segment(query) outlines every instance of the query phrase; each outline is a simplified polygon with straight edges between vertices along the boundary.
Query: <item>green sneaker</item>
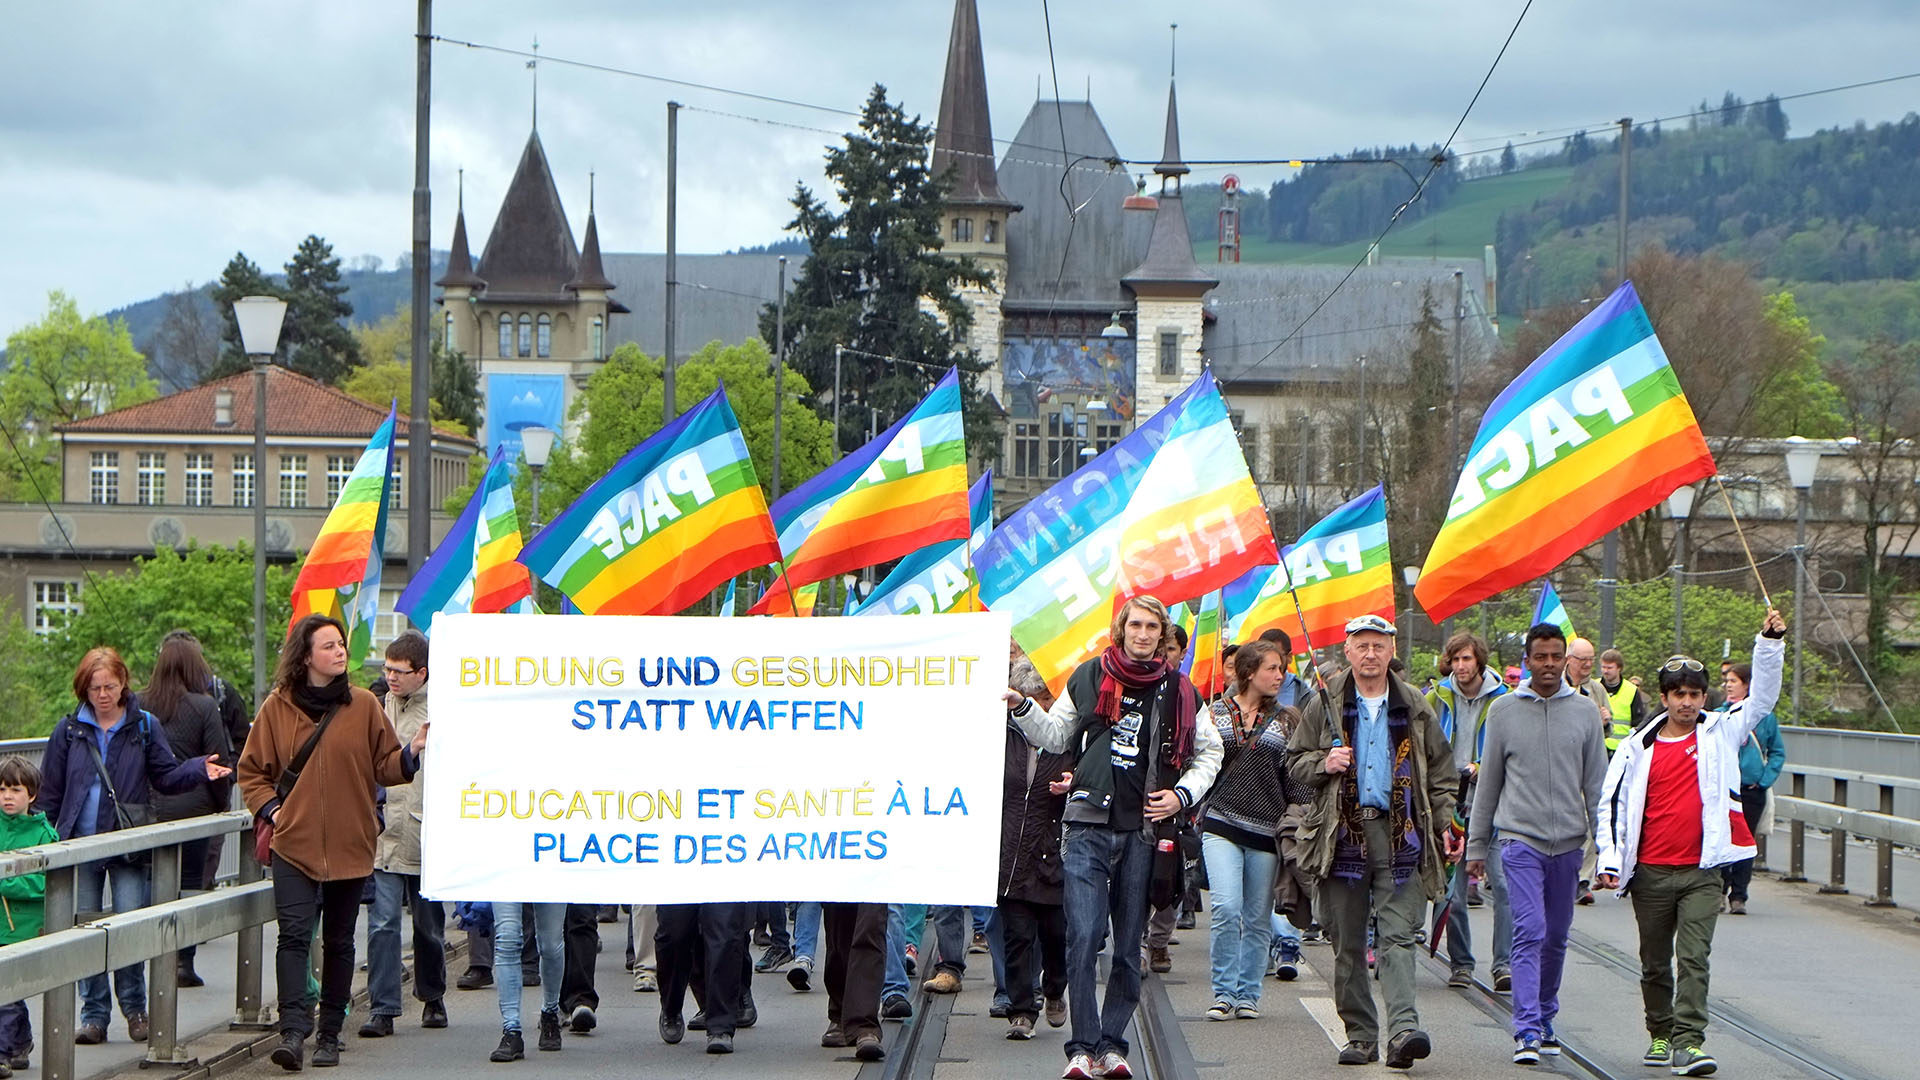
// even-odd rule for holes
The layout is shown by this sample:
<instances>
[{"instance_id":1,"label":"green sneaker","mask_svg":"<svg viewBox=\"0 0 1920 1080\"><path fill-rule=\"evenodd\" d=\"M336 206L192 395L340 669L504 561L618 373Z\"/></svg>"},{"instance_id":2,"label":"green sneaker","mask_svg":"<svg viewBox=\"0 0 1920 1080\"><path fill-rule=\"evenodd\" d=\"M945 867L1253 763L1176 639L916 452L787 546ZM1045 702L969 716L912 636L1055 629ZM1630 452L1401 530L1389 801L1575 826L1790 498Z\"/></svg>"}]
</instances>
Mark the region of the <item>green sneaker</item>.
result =
<instances>
[{"instance_id":1,"label":"green sneaker","mask_svg":"<svg viewBox=\"0 0 1920 1080\"><path fill-rule=\"evenodd\" d=\"M1659 1067L1671 1064L1672 1055L1669 1041L1665 1038L1654 1038L1651 1043L1643 1058L1643 1065L1650 1067Z\"/></svg>"},{"instance_id":2,"label":"green sneaker","mask_svg":"<svg viewBox=\"0 0 1920 1080\"><path fill-rule=\"evenodd\" d=\"M1706 1076L1715 1072L1717 1068L1716 1060L1698 1047L1685 1047L1672 1052L1671 1071L1674 1076Z\"/></svg>"}]
</instances>

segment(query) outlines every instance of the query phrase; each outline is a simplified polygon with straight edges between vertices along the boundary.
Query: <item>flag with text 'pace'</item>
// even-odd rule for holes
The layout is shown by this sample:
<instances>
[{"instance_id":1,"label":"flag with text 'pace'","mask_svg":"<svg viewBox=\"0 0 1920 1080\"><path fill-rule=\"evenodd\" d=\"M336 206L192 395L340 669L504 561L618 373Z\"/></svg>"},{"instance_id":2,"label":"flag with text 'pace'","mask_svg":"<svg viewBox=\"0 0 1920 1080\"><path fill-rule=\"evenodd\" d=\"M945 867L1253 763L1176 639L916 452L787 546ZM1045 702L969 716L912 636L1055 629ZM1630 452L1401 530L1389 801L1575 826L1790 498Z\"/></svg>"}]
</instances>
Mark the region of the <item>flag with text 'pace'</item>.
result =
<instances>
[{"instance_id":1,"label":"flag with text 'pace'","mask_svg":"<svg viewBox=\"0 0 1920 1080\"><path fill-rule=\"evenodd\" d=\"M1200 391L1184 403L1168 431L1167 439L1150 458L1121 516L1116 603L1135 596L1195 597L1217 590L1256 566L1277 564L1280 558L1265 511L1225 403L1209 370L1195 382Z\"/></svg>"},{"instance_id":2,"label":"flag with text 'pace'","mask_svg":"<svg viewBox=\"0 0 1920 1080\"><path fill-rule=\"evenodd\" d=\"M864 600L851 607L847 614L868 615L949 613L981 610L972 556L992 530L993 499L992 490L993 474L990 468L968 493L972 533L966 541L949 541L926 547L903 558Z\"/></svg>"},{"instance_id":3,"label":"flag with text 'pace'","mask_svg":"<svg viewBox=\"0 0 1920 1080\"><path fill-rule=\"evenodd\" d=\"M786 603L786 589L905 556L928 545L952 540L965 541L970 533L966 458L958 370L952 367L915 409L880 435L778 501L772 510L785 560L785 571L749 613L760 614Z\"/></svg>"},{"instance_id":4,"label":"flag with text 'pace'","mask_svg":"<svg viewBox=\"0 0 1920 1080\"><path fill-rule=\"evenodd\" d=\"M1624 283L1522 372L1488 407L1457 484L1444 523L1432 544L1414 592L1432 620L1446 619L1470 604L1548 573L1571 555L1662 500L1678 487L1714 475L1716 465L1643 306L1630 283Z\"/></svg>"},{"instance_id":5,"label":"flag with text 'pace'","mask_svg":"<svg viewBox=\"0 0 1920 1080\"><path fill-rule=\"evenodd\" d=\"M1223 590L1230 640L1244 643L1275 627L1286 631L1298 655L1343 639L1345 623L1368 612L1393 620L1394 603L1384 490L1378 485L1328 514L1284 549L1280 565L1250 572Z\"/></svg>"},{"instance_id":6,"label":"flag with text 'pace'","mask_svg":"<svg viewBox=\"0 0 1920 1080\"><path fill-rule=\"evenodd\" d=\"M990 609L1012 615L1013 635L1057 694L1075 666L1108 644L1118 570L1117 558L1124 511L1151 462L1189 403L1204 392L1215 394L1210 377L1189 386L1121 440L1005 518L974 555L981 600Z\"/></svg>"},{"instance_id":7,"label":"flag with text 'pace'","mask_svg":"<svg viewBox=\"0 0 1920 1080\"><path fill-rule=\"evenodd\" d=\"M529 542L517 559L543 580L562 591L585 614L674 614L684 609L729 579L751 568L779 561L778 541L752 464L723 387L634 448Z\"/></svg>"}]
</instances>

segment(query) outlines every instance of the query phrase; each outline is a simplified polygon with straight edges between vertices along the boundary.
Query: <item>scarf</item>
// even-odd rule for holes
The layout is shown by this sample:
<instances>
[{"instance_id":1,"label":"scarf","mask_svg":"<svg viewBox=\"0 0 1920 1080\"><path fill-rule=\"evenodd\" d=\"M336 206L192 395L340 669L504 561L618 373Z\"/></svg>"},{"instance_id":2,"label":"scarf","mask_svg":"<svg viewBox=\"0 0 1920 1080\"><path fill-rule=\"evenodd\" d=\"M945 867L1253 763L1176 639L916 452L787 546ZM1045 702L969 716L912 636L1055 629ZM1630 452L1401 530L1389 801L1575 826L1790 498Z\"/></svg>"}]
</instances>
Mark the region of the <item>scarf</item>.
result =
<instances>
[{"instance_id":1,"label":"scarf","mask_svg":"<svg viewBox=\"0 0 1920 1080\"><path fill-rule=\"evenodd\" d=\"M1396 888L1416 873L1423 846L1414 797L1411 731L1406 719L1393 715L1391 690L1388 706L1388 748L1392 779L1388 793L1387 830L1391 848L1391 871ZM1367 839L1359 813L1358 760L1337 781L1341 790L1337 805L1338 820L1332 876L1350 881L1364 880L1371 871ZM1343 721L1347 746L1355 745L1354 734L1358 724L1358 703L1355 689L1350 683L1344 696Z\"/></svg>"},{"instance_id":2,"label":"scarf","mask_svg":"<svg viewBox=\"0 0 1920 1080\"><path fill-rule=\"evenodd\" d=\"M1094 712L1110 728L1119 722L1122 694L1128 690L1138 693L1150 692L1171 674L1175 681L1172 723L1172 768L1181 769L1192 755L1195 737L1195 720L1198 709L1198 694L1191 682L1159 656L1146 660L1134 660L1120 645L1110 645L1099 657L1101 676Z\"/></svg>"},{"instance_id":3,"label":"scarf","mask_svg":"<svg viewBox=\"0 0 1920 1080\"><path fill-rule=\"evenodd\" d=\"M317 686L305 681L299 682L293 687L292 698L295 704L312 719L316 721L330 708L346 705L350 701L352 685L347 675L343 673L327 684Z\"/></svg>"}]
</instances>

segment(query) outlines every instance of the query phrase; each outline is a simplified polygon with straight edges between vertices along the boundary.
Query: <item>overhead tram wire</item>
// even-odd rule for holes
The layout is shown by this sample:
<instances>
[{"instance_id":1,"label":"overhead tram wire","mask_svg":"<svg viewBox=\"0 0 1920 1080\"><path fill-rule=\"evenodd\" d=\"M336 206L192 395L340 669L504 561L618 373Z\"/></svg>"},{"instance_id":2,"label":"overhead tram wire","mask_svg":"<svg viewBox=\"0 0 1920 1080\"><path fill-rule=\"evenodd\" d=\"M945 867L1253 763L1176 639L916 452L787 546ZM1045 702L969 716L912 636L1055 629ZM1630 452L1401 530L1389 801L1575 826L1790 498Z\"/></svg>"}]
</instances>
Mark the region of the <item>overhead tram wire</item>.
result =
<instances>
[{"instance_id":1,"label":"overhead tram wire","mask_svg":"<svg viewBox=\"0 0 1920 1080\"><path fill-rule=\"evenodd\" d=\"M1432 159L1412 196L1397 207L1381 232L1336 284L1314 307L1289 334L1259 359L1240 372L1236 378L1243 377L1262 365L1298 336L1299 332L1337 295L1367 261L1368 255L1381 244L1402 215L1420 196L1433 175L1447 160L1448 151L1473 109L1531 9L1534 0L1526 0L1509 33L1446 141ZM1230 381L1222 378L1220 385L1224 386Z\"/></svg>"},{"instance_id":2,"label":"overhead tram wire","mask_svg":"<svg viewBox=\"0 0 1920 1080\"><path fill-rule=\"evenodd\" d=\"M1047 322L1052 323L1077 226L1078 214L1083 207L1075 207L1068 189L1076 163L1072 158L1068 144L1064 119L1064 109L1061 99L1048 0L1042 0L1044 26L1050 72L1055 93L1054 102L1061 147L1063 171L1059 187L1062 200L1068 210L1068 228L1055 281L1049 291Z\"/></svg>"}]
</instances>

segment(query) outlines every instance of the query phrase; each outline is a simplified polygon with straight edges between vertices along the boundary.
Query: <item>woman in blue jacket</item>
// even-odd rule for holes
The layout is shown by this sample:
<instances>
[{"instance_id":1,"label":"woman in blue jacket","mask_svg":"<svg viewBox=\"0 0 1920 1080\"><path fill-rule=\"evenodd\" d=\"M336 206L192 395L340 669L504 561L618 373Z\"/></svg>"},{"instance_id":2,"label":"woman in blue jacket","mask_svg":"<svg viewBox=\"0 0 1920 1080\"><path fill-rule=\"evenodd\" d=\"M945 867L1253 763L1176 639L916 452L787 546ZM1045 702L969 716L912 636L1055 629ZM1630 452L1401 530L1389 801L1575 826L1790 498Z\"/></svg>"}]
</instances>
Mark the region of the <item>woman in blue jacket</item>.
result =
<instances>
[{"instance_id":1,"label":"woman in blue jacket","mask_svg":"<svg viewBox=\"0 0 1920 1080\"><path fill-rule=\"evenodd\" d=\"M1765 809L1770 790L1785 764L1786 752L1776 717L1770 712L1754 729L1740 749L1740 796L1744 817L1750 830L1758 837L1758 823ZM1728 892L1722 909L1733 915L1745 915L1754 858L1747 858L1723 867L1722 874ZM1751 664L1735 664L1723 676L1723 689L1729 709L1747 698L1751 681Z\"/></svg>"},{"instance_id":2,"label":"woman in blue jacket","mask_svg":"<svg viewBox=\"0 0 1920 1080\"><path fill-rule=\"evenodd\" d=\"M132 704L128 668L115 649L101 647L89 650L77 668L73 685L79 708L56 725L48 741L42 766L43 780L35 806L48 816L63 841L151 822L150 791L179 795L232 772L208 756L177 761L160 723L149 713ZM151 902L146 859L124 856L80 865L76 877L76 905L82 911L100 911L106 885L111 879L113 910L127 913ZM79 982L82 1005L74 1042L93 1045L105 1041L112 1003L104 973ZM144 1042L149 1034L143 964L136 963L114 971L114 987L133 1042Z\"/></svg>"}]
</instances>

